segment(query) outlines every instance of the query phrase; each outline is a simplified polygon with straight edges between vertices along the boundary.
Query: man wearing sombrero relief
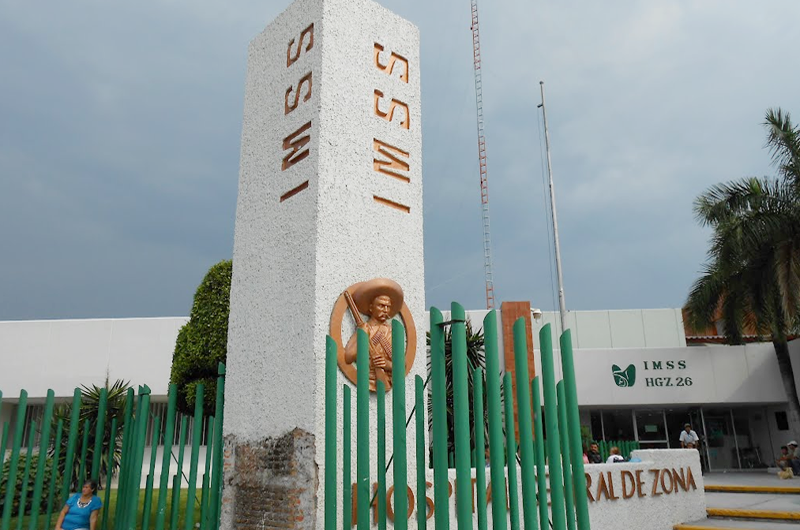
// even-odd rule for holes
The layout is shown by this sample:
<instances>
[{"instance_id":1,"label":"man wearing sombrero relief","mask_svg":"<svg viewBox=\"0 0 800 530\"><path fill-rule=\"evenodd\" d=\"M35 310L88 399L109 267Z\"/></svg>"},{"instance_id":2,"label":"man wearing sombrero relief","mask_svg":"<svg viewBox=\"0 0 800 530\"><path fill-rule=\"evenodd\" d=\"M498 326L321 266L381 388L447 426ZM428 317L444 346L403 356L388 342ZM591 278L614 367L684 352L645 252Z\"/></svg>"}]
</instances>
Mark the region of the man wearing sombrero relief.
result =
<instances>
[{"instance_id":1,"label":"man wearing sombrero relief","mask_svg":"<svg viewBox=\"0 0 800 530\"><path fill-rule=\"evenodd\" d=\"M392 332L391 321L403 306L403 292L401 286L392 280L384 278L378 278L355 285L352 293L345 292L345 296L351 295L353 303L350 308L358 328L362 329L369 334L369 375L370 387L375 388L376 380L383 380L387 391L391 386L392 360ZM357 354L357 331L349 339L345 348L345 362L349 364L356 362ZM360 314L370 315L365 323Z\"/></svg>"}]
</instances>

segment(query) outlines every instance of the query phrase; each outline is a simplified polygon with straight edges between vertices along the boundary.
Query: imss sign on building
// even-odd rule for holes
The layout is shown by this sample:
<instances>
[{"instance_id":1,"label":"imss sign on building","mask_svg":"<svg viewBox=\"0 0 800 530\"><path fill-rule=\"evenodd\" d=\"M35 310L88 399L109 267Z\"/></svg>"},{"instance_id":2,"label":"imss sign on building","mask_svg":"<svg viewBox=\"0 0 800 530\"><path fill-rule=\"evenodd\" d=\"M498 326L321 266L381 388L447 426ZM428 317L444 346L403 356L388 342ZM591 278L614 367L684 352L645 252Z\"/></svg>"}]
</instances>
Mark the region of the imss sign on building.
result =
<instances>
[{"instance_id":1,"label":"imss sign on building","mask_svg":"<svg viewBox=\"0 0 800 530\"><path fill-rule=\"evenodd\" d=\"M424 303L419 36L415 26L369 0L297 0L254 39L249 47L234 250L224 419L225 457L222 527L228 529L284 527L321 528L323 523L325 345L333 311L343 342L352 334L357 313L369 324L396 314L406 326L407 359L413 359L406 368L407 396L413 397L413 376L425 372L424 341L413 341L413 319L423 319ZM355 298L348 312L340 311L345 290ZM376 342L387 342L380 325L374 325ZM350 383L343 373L338 373L338 388ZM406 435L414 440L413 421Z\"/></svg>"}]
</instances>

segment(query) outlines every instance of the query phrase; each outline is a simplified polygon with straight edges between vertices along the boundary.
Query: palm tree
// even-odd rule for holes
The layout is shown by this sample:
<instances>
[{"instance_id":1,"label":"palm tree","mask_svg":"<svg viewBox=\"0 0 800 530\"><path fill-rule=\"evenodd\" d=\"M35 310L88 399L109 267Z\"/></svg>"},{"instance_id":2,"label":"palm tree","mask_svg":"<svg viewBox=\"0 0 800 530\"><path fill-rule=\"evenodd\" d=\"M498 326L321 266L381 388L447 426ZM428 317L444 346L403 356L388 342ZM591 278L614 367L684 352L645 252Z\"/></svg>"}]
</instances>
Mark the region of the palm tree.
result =
<instances>
[{"instance_id":1,"label":"palm tree","mask_svg":"<svg viewBox=\"0 0 800 530\"><path fill-rule=\"evenodd\" d=\"M105 388L107 392L106 414L100 468L101 477L106 479L103 483L108 482L120 465L122 449L122 432L129 382L118 380L109 386L108 380L103 387L81 385L81 401L77 431L75 455L81 455L84 429L88 422L89 427L86 463L87 473L93 459L101 389ZM80 464L80 456L76 456L71 470L65 469L66 462L64 458L68 445L68 436L65 434L62 438L60 451L61 455L58 472L69 480L71 491L75 491L87 477L79 477ZM59 420L63 422L64 434L69 432L71 425L71 415L72 403L57 406L54 410L52 436L55 441L55 426ZM110 431L111 421L116 417L118 424L118 431L114 440ZM113 446L113 458L109 461L109 450ZM50 457L55 451L55 442L50 449Z\"/></svg>"},{"instance_id":2,"label":"palm tree","mask_svg":"<svg viewBox=\"0 0 800 530\"><path fill-rule=\"evenodd\" d=\"M468 368L469 420L471 448L475 450L475 425L473 409L473 369L478 368L485 369L485 341L483 329L474 330L471 322L468 318L465 323L466 331L466 341L467 347L466 352ZM445 383L448 439L448 454L456 455L454 442L455 436L454 401L452 341L452 330L448 327L445 332ZM428 382L430 379L431 368L430 351L430 332L427 332L426 337L428 349ZM432 400L428 399L428 417L429 429L432 424ZM484 406L484 432L486 429L486 406ZM483 454L483 448L477 452L479 459Z\"/></svg>"},{"instance_id":3,"label":"palm tree","mask_svg":"<svg viewBox=\"0 0 800 530\"><path fill-rule=\"evenodd\" d=\"M773 342L783 384L788 400L790 425L795 435L800 435L800 406L787 341L798 333L800 318L800 127L793 126L788 112L769 109L766 114L767 144L779 175L774 178L747 178L732 182L715 185L697 198L693 207L699 223L713 229L707 261L701 276L693 285L685 306L689 325L697 330L707 328L720 320L728 343L742 344L745 330L751 330Z\"/></svg>"}]
</instances>

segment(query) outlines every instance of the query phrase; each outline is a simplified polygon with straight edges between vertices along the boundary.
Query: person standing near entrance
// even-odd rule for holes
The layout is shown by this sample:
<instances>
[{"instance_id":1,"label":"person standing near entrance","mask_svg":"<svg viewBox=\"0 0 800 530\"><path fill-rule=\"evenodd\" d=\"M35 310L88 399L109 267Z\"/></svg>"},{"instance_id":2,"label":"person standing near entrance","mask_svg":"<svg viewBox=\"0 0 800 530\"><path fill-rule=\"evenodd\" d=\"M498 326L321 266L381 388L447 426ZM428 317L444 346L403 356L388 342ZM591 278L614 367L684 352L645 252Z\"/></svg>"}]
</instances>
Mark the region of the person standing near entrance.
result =
<instances>
[{"instance_id":1,"label":"person standing near entrance","mask_svg":"<svg viewBox=\"0 0 800 530\"><path fill-rule=\"evenodd\" d=\"M692 429L691 424L685 423L683 432L681 431L679 439L682 448L697 448L699 440L697 433Z\"/></svg>"}]
</instances>

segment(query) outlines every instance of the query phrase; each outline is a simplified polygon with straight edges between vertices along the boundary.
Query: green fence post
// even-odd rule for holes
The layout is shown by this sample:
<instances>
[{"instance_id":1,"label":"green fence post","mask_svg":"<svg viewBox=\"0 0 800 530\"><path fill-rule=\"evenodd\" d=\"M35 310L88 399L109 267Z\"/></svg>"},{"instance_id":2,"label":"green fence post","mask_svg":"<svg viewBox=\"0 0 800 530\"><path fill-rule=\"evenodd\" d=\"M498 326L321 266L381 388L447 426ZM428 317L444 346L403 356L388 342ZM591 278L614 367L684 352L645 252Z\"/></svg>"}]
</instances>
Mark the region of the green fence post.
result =
<instances>
[{"instance_id":1,"label":"green fence post","mask_svg":"<svg viewBox=\"0 0 800 530\"><path fill-rule=\"evenodd\" d=\"M151 390L147 385L143 385L138 391L142 397L141 405L141 410L137 410L137 432L135 460L134 467L131 479L131 488L129 510L129 516L126 520L127 526L127 530L134 530L138 514L139 498L141 490L141 481L147 430L149 419L150 396Z\"/></svg>"},{"instance_id":2,"label":"green fence post","mask_svg":"<svg viewBox=\"0 0 800 530\"><path fill-rule=\"evenodd\" d=\"M579 530L590 530L590 524L588 508L588 498L586 494L586 484L580 434L580 422L571 335L570 330L565 330L560 339L563 376L567 409L567 420L569 424L573 481L575 496L575 506Z\"/></svg>"},{"instance_id":3,"label":"green fence post","mask_svg":"<svg viewBox=\"0 0 800 530\"><path fill-rule=\"evenodd\" d=\"M352 467L351 460L351 451L352 447L351 436L351 389L346 383L343 387L343 453L342 462L343 498L343 511L342 530L349 530L352 525L352 499L351 495L352 489L351 471Z\"/></svg>"},{"instance_id":4,"label":"green fence post","mask_svg":"<svg viewBox=\"0 0 800 530\"><path fill-rule=\"evenodd\" d=\"M2 530L9 530L11 514L15 490L16 478L18 471L18 463L24 429L24 424L26 415L27 393L25 390L21 390L19 400L17 406L17 410L12 447L12 451L9 463L10 467L6 483L12 487L6 487L2 517Z\"/></svg>"},{"instance_id":5,"label":"green fence post","mask_svg":"<svg viewBox=\"0 0 800 530\"><path fill-rule=\"evenodd\" d=\"M394 482L395 488L394 492L395 530L407 530L408 520L407 451L405 383L406 372L405 367L405 331L402 323L397 320L392 320L393 392L393 436Z\"/></svg>"},{"instance_id":6,"label":"green fence post","mask_svg":"<svg viewBox=\"0 0 800 530\"><path fill-rule=\"evenodd\" d=\"M110 509L110 501L111 483L113 479L113 473L115 465L115 454L117 433L117 417L112 418L109 434L109 443L107 455L106 478L104 483L105 489L105 498L102 513L101 529L106 530L108 527L108 521Z\"/></svg>"},{"instance_id":7,"label":"green fence post","mask_svg":"<svg viewBox=\"0 0 800 530\"><path fill-rule=\"evenodd\" d=\"M434 506L448 506L449 499L447 411L446 388L445 344L442 313L435 307L430 308L430 332L431 340L430 353L432 392L430 398L432 405L432 428L434 492ZM449 510L434 510L434 525L437 530L449 530Z\"/></svg>"},{"instance_id":8,"label":"green fence post","mask_svg":"<svg viewBox=\"0 0 800 530\"><path fill-rule=\"evenodd\" d=\"M485 317L483 323L486 359L486 384L489 430L490 468L492 499L493 530L506 530L506 501L504 449L502 417L502 407L497 335L497 320L496 313L493 309Z\"/></svg>"},{"instance_id":9,"label":"green fence post","mask_svg":"<svg viewBox=\"0 0 800 530\"><path fill-rule=\"evenodd\" d=\"M180 478L181 474L179 473L173 476L171 496L170 513L170 529L174 530L178 525L178 518L180 499Z\"/></svg>"},{"instance_id":10,"label":"green fence post","mask_svg":"<svg viewBox=\"0 0 800 530\"><path fill-rule=\"evenodd\" d=\"M562 462L564 477L566 520L568 530L575 530L574 490L572 473L571 468L570 445L567 418L566 409L567 411L564 384L563 380L557 383L556 387L558 403L558 423L560 435Z\"/></svg>"},{"instance_id":11,"label":"green fence post","mask_svg":"<svg viewBox=\"0 0 800 530\"><path fill-rule=\"evenodd\" d=\"M73 483L74 469L74 460L78 434L80 429L81 390L77 387L74 391L69 424L69 431L65 461L63 482L61 490L60 500L64 502L70 492Z\"/></svg>"},{"instance_id":12,"label":"green fence post","mask_svg":"<svg viewBox=\"0 0 800 530\"><path fill-rule=\"evenodd\" d=\"M190 472L188 480L187 507L186 505L184 526L185 530L192 530L194 527L194 515L196 499L196 490L197 470L199 458L199 448L202 434L204 387L202 383L196 385L195 404L195 408L192 427L192 447L190 459Z\"/></svg>"},{"instance_id":13,"label":"green fence post","mask_svg":"<svg viewBox=\"0 0 800 530\"><path fill-rule=\"evenodd\" d=\"M131 408L131 416L125 420L127 428L124 433L122 464L122 472L120 478L118 491L115 524L115 528L121 530L127 530L130 517L132 488L138 488L139 484L134 484L133 476L135 472L136 458L138 442L138 435L143 397L140 386L138 395L135 399L136 405ZM128 394L132 403L134 400L133 389L129 388Z\"/></svg>"},{"instance_id":14,"label":"green fence post","mask_svg":"<svg viewBox=\"0 0 800 530\"><path fill-rule=\"evenodd\" d=\"M534 431L534 455L536 467L538 490L538 504L540 528L545 530L550 528L549 519L548 501L545 452L546 444L543 432L541 396L540 389L540 380L539 376L535 376L531 383L531 390L533 405Z\"/></svg>"},{"instance_id":15,"label":"green fence post","mask_svg":"<svg viewBox=\"0 0 800 530\"><path fill-rule=\"evenodd\" d=\"M325 402L325 524L325 530L335 530L337 515L337 482L336 478L337 450L337 359L338 347L336 342L328 335L326 341Z\"/></svg>"},{"instance_id":16,"label":"green fence post","mask_svg":"<svg viewBox=\"0 0 800 530\"><path fill-rule=\"evenodd\" d=\"M536 479L534 469L535 464L532 444L533 432L531 409L530 380L527 357L528 355L526 326L524 318L520 318L513 325L515 361L515 369L517 381L516 392L517 397L520 452L524 526L526 530L535 530L539 529L536 502L537 498L536 489Z\"/></svg>"},{"instance_id":17,"label":"green fence post","mask_svg":"<svg viewBox=\"0 0 800 530\"><path fill-rule=\"evenodd\" d=\"M22 530L24 515L26 511L28 490L34 443L37 424L35 421L31 421L29 434L29 438L26 450L25 463L22 477L23 479L18 509L17 530ZM15 485L8 482L7 486L15 487Z\"/></svg>"},{"instance_id":18,"label":"green fence post","mask_svg":"<svg viewBox=\"0 0 800 530\"><path fill-rule=\"evenodd\" d=\"M384 381L376 380L377 422L377 488L375 492L377 503L377 520L378 530L386 530L386 456L385 423L385 404L386 394Z\"/></svg>"},{"instance_id":19,"label":"green fence post","mask_svg":"<svg viewBox=\"0 0 800 530\"><path fill-rule=\"evenodd\" d=\"M211 481L211 494L210 499L211 505L210 509L211 521L210 529L215 530L219 528L220 523L222 496L223 460L223 423L225 377L226 369L224 363L219 363L218 368L217 388L215 408L215 428L214 451L212 467L213 473Z\"/></svg>"},{"instance_id":20,"label":"green fence post","mask_svg":"<svg viewBox=\"0 0 800 530\"><path fill-rule=\"evenodd\" d=\"M130 455L133 442L133 416L135 396L133 388L128 388L126 395L126 402L123 419L123 437L117 493L115 509L115 527L121 529L123 524L126 497L126 493L128 489L127 484L129 480L131 459Z\"/></svg>"},{"instance_id":21,"label":"green fence post","mask_svg":"<svg viewBox=\"0 0 800 530\"><path fill-rule=\"evenodd\" d=\"M166 517L166 506L168 493L171 457L172 448L174 437L176 407L177 401L177 388L174 384L170 384L168 394L168 404L164 428L164 438L158 502L157 501L155 530L164 530L164 526Z\"/></svg>"},{"instance_id":22,"label":"green fence post","mask_svg":"<svg viewBox=\"0 0 800 530\"><path fill-rule=\"evenodd\" d=\"M82 485L87 479L86 470L86 462L88 454L90 422L87 418L83 424L83 432L81 440L80 461L80 465L78 477L78 490L79 492Z\"/></svg>"},{"instance_id":23,"label":"green fence post","mask_svg":"<svg viewBox=\"0 0 800 530\"><path fill-rule=\"evenodd\" d=\"M5 462L5 456L6 450L9 431L9 426L8 422L4 422L3 425L2 436L0 439L0 470Z\"/></svg>"},{"instance_id":24,"label":"green fence post","mask_svg":"<svg viewBox=\"0 0 800 530\"><path fill-rule=\"evenodd\" d=\"M560 438L558 428L558 420L553 351L550 325L546 324L540 331L541 359L542 367L542 381L544 393L545 415L547 434L548 467L551 499L551 509L553 530L566 530L563 476L560 460Z\"/></svg>"},{"instance_id":25,"label":"green fence post","mask_svg":"<svg viewBox=\"0 0 800 530\"><path fill-rule=\"evenodd\" d=\"M59 466L63 433L63 420L59 419L57 423L55 438L54 451L52 463L52 471L53 475L50 479L47 497L46 516L46 523L45 528L48 529L52 528L51 521L55 490L57 473Z\"/></svg>"},{"instance_id":26,"label":"green fence post","mask_svg":"<svg viewBox=\"0 0 800 530\"><path fill-rule=\"evenodd\" d=\"M478 530L487 530L488 524L487 520L486 475L485 449L486 447L484 435L485 423L483 381L484 375L482 369L476 367L473 371L473 412L475 431L475 462L477 506ZM423 493L421 500L425 498Z\"/></svg>"},{"instance_id":27,"label":"green fence post","mask_svg":"<svg viewBox=\"0 0 800 530\"><path fill-rule=\"evenodd\" d=\"M428 429L425 423L424 382L418 374L415 378L415 402L416 436L417 496L418 501L417 508L417 512L418 530L426 530L427 522L426 479L426 456L425 431Z\"/></svg>"},{"instance_id":28,"label":"green fence post","mask_svg":"<svg viewBox=\"0 0 800 530\"><path fill-rule=\"evenodd\" d=\"M42 421L42 426L40 436L40 444L38 461L34 484L34 492L31 504L32 510L29 525L30 530L35 530L41 510L41 504L45 466L50 443L50 434L52 422L52 417L54 405L54 390L48 389ZM56 470L53 468L51 482L55 480L55 476Z\"/></svg>"},{"instance_id":29,"label":"green fence post","mask_svg":"<svg viewBox=\"0 0 800 530\"><path fill-rule=\"evenodd\" d=\"M357 415L356 420L357 442L357 524L358 530L369 530L370 526L369 516L370 502L370 463L369 420L369 337L363 329L357 329L357 392L356 399Z\"/></svg>"},{"instance_id":30,"label":"green fence post","mask_svg":"<svg viewBox=\"0 0 800 530\"><path fill-rule=\"evenodd\" d=\"M98 405L98 412L96 422L95 438L92 458L91 479L99 482L100 469L102 458L102 448L104 440L108 391L105 387L100 390Z\"/></svg>"},{"instance_id":31,"label":"green fence post","mask_svg":"<svg viewBox=\"0 0 800 530\"><path fill-rule=\"evenodd\" d=\"M470 445L468 375L467 371L465 313L464 308L454 301L451 306L451 339L453 374L453 393L454 439L456 462L456 502L458 526L459 530L469 530L472 526L471 499Z\"/></svg>"},{"instance_id":32,"label":"green fence post","mask_svg":"<svg viewBox=\"0 0 800 530\"><path fill-rule=\"evenodd\" d=\"M205 467L202 482L201 501L200 530L206 530L209 526L208 516L209 514L209 489L211 473L211 465L213 450L214 416L208 417L206 440L206 450Z\"/></svg>"},{"instance_id":33,"label":"green fence post","mask_svg":"<svg viewBox=\"0 0 800 530\"><path fill-rule=\"evenodd\" d=\"M508 483L508 492L510 523L511 530L519 530L519 504L517 484L517 472L515 426L513 404L513 386L510 372L506 372L503 379L505 415L506 448Z\"/></svg>"},{"instance_id":34,"label":"green fence post","mask_svg":"<svg viewBox=\"0 0 800 530\"><path fill-rule=\"evenodd\" d=\"M157 449L160 439L161 417L154 418L154 426L151 440L149 464L149 470L146 481L144 502L142 512L142 518L140 526L141 530L148 530L150 525L153 488L155 468L155 464L157 455Z\"/></svg>"},{"instance_id":35,"label":"green fence post","mask_svg":"<svg viewBox=\"0 0 800 530\"><path fill-rule=\"evenodd\" d=\"M180 489L182 478L183 470L184 448L186 439L187 423L187 417L182 415L180 425L178 454L176 468L176 473L173 480L172 503L170 509L170 530L176 530L178 526L179 507L181 494Z\"/></svg>"}]
</instances>

